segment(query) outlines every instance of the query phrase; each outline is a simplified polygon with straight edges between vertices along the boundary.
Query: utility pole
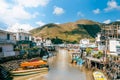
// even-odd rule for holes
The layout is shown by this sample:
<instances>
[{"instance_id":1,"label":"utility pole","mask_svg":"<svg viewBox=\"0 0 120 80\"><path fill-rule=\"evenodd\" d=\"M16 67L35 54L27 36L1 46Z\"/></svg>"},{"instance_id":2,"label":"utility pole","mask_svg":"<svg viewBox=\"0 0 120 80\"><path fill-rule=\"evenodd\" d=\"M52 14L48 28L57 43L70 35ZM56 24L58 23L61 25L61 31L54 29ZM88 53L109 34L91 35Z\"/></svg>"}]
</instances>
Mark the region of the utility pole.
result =
<instances>
[{"instance_id":1,"label":"utility pole","mask_svg":"<svg viewBox=\"0 0 120 80\"><path fill-rule=\"evenodd\" d=\"M105 24L103 28L104 28L103 32L104 30L103 35L104 33L104 40L105 46L104 50L105 48L104 53L104 59L103 57L104 64L104 66L107 58L107 54L108 42L108 35L110 34L106 33L105 26Z\"/></svg>"},{"instance_id":2,"label":"utility pole","mask_svg":"<svg viewBox=\"0 0 120 80\"><path fill-rule=\"evenodd\" d=\"M118 25L116 25L117 29L116 33L117 31L117 40L118 38Z\"/></svg>"}]
</instances>

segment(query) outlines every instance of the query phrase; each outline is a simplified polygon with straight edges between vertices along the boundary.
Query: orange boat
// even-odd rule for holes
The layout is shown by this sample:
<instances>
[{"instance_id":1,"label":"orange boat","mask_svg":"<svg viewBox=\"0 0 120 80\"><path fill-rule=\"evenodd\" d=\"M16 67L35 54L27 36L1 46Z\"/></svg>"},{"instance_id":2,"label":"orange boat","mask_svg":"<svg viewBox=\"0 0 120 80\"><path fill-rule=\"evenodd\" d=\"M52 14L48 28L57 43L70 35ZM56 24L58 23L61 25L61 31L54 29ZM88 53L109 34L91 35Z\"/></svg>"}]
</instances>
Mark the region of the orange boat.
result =
<instances>
[{"instance_id":1,"label":"orange boat","mask_svg":"<svg viewBox=\"0 0 120 80\"><path fill-rule=\"evenodd\" d=\"M20 67L24 68L27 67L39 67L44 65L48 65L46 64L48 63L42 60L38 60L34 61L22 62L20 65Z\"/></svg>"}]
</instances>

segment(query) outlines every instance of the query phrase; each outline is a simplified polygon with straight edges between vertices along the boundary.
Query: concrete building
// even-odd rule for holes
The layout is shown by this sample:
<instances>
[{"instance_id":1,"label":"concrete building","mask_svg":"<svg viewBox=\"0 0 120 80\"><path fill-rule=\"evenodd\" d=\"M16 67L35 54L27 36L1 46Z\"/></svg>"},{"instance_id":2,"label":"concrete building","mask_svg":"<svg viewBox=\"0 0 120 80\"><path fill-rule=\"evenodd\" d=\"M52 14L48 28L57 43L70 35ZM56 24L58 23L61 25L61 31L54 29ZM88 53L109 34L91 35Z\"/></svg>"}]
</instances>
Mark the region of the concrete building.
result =
<instances>
[{"instance_id":1,"label":"concrete building","mask_svg":"<svg viewBox=\"0 0 120 80\"><path fill-rule=\"evenodd\" d=\"M44 44L45 46L49 46L52 45L52 41L50 39L46 39Z\"/></svg>"},{"instance_id":2,"label":"concrete building","mask_svg":"<svg viewBox=\"0 0 120 80\"><path fill-rule=\"evenodd\" d=\"M110 40L109 41L109 53L115 55L120 55L120 40L116 39L112 39Z\"/></svg>"},{"instance_id":3,"label":"concrete building","mask_svg":"<svg viewBox=\"0 0 120 80\"><path fill-rule=\"evenodd\" d=\"M14 50L13 52L15 42L14 35L13 33L1 30L0 31L0 58L3 57L14 56L15 54Z\"/></svg>"},{"instance_id":4,"label":"concrete building","mask_svg":"<svg viewBox=\"0 0 120 80\"><path fill-rule=\"evenodd\" d=\"M34 42L35 42L37 46L41 46L42 42L43 44L43 39L40 37L34 37Z\"/></svg>"},{"instance_id":5,"label":"concrete building","mask_svg":"<svg viewBox=\"0 0 120 80\"><path fill-rule=\"evenodd\" d=\"M98 33L96 38L96 42L95 40L97 47L98 45L98 50L105 50L105 42L104 44L105 40L101 33Z\"/></svg>"},{"instance_id":6,"label":"concrete building","mask_svg":"<svg viewBox=\"0 0 120 80\"><path fill-rule=\"evenodd\" d=\"M14 34L16 41L27 40L25 41L29 40L27 41L32 41L32 37L30 33L23 30L24 29L19 29L18 32L17 32Z\"/></svg>"},{"instance_id":7,"label":"concrete building","mask_svg":"<svg viewBox=\"0 0 120 80\"><path fill-rule=\"evenodd\" d=\"M86 45L90 43L89 39L81 39L79 43L81 44L85 44Z\"/></svg>"},{"instance_id":8,"label":"concrete building","mask_svg":"<svg viewBox=\"0 0 120 80\"><path fill-rule=\"evenodd\" d=\"M112 39L115 38L120 38L120 24L112 24L108 25L104 25L102 29L104 30L102 31L104 35L105 36Z\"/></svg>"},{"instance_id":9,"label":"concrete building","mask_svg":"<svg viewBox=\"0 0 120 80\"><path fill-rule=\"evenodd\" d=\"M28 32L24 31L23 29L19 29L18 32L15 33L14 36L17 43L16 47L21 49L30 48L34 46L35 44L32 40L32 35Z\"/></svg>"}]
</instances>

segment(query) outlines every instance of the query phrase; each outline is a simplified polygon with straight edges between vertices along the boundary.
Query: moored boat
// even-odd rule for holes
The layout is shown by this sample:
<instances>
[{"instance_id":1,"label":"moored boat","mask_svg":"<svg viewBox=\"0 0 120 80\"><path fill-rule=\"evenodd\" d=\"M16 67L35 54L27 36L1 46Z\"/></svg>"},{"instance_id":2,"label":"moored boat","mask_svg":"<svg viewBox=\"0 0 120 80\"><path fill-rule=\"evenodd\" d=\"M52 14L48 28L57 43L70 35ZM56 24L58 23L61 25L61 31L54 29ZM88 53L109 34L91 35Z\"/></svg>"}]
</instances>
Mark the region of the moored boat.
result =
<instances>
[{"instance_id":1,"label":"moored boat","mask_svg":"<svg viewBox=\"0 0 120 80\"><path fill-rule=\"evenodd\" d=\"M27 67L31 68L30 67L34 68L37 67L35 68L42 66L47 66L47 62L46 62L42 60L31 60L33 61L22 62L20 65L20 67L24 69L25 68L29 68Z\"/></svg>"},{"instance_id":2,"label":"moored boat","mask_svg":"<svg viewBox=\"0 0 120 80\"><path fill-rule=\"evenodd\" d=\"M33 59L33 60L23 62L20 64L20 68L16 69L15 71L11 71L12 75L15 76L22 76L34 74L46 72L48 71L48 66L46 61L41 60L37 59Z\"/></svg>"},{"instance_id":3,"label":"moored boat","mask_svg":"<svg viewBox=\"0 0 120 80\"><path fill-rule=\"evenodd\" d=\"M103 73L99 71L94 71L93 74L94 79L97 80L107 80L107 79Z\"/></svg>"},{"instance_id":4,"label":"moored boat","mask_svg":"<svg viewBox=\"0 0 120 80\"><path fill-rule=\"evenodd\" d=\"M15 71L11 71L12 75L15 76L22 76L35 74L40 73L48 72L48 68L36 68L38 69L33 69L25 70Z\"/></svg>"}]
</instances>

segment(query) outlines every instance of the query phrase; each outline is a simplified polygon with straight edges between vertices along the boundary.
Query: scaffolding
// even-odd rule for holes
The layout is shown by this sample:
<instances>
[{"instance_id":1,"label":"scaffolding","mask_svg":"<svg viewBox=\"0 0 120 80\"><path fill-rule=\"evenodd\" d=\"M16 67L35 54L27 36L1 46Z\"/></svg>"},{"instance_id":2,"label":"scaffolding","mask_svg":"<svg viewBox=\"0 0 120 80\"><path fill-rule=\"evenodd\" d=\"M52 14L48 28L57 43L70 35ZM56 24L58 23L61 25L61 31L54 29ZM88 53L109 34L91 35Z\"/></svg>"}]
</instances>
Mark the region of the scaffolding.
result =
<instances>
[{"instance_id":1,"label":"scaffolding","mask_svg":"<svg viewBox=\"0 0 120 80\"><path fill-rule=\"evenodd\" d=\"M120 25L116 24L113 24L109 25L103 25L102 29L103 27L102 31L103 29L103 35L108 38L111 39L119 39L120 37Z\"/></svg>"}]
</instances>

